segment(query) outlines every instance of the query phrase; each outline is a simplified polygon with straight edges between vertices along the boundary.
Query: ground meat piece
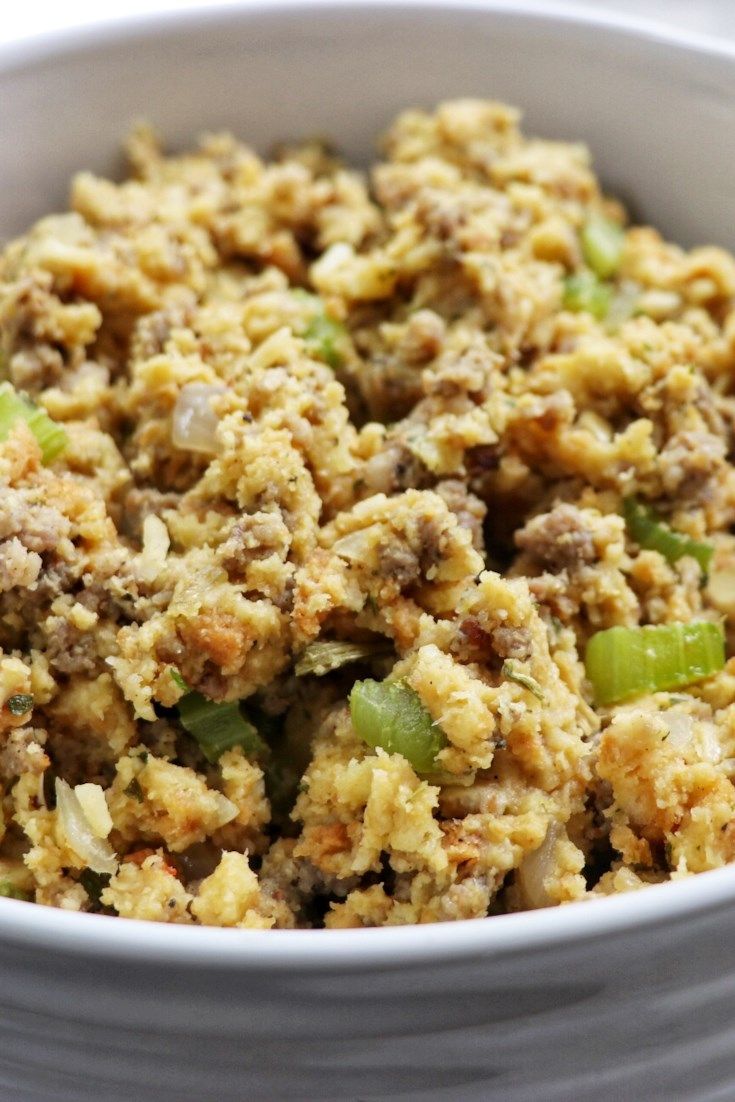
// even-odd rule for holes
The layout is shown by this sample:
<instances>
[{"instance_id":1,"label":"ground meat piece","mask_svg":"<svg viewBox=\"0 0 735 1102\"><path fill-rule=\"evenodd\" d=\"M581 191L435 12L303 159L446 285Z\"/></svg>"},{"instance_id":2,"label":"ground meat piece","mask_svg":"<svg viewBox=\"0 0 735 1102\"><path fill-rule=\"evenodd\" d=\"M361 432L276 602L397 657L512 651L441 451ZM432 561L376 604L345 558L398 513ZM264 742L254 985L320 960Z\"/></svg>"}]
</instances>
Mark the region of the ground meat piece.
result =
<instances>
[{"instance_id":1,"label":"ground meat piece","mask_svg":"<svg viewBox=\"0 0 735 1102\"><path fill-rule=\"evenodd\" d=\"M446 330L445 323L439 315L428 309L422 309L411 315L399 345L399 351L404 362L412 364L424 364L435 358L441 352Z\"/></svg>"},{"instance_id":2,"label":"ground meat piece","mask_svg":"<svg viewBox=\"0 0 735 1102\"><path fill-rule=\"evenodd\" d=\"M496 368L499 360L485 347L473 345L459 355L446 355L424 373L424 389L427 394L440 396L448 399L461 394L478 395L488 391L492 374Z\"/></svg>"},{"instance_id":3,"label":"ground meat piece","mask_svg":"<svg viewBox=\"0 0 735 1102\"><path fill-rule=\"evenodd\" d=\"M48 345L39 344L36 348L17 350L10 359L9 374L12 381L18 388L35 393L44 388L57 383L62 376L65 366L64 359L60 351Z\"/></svg>"},{"instance_id":4,"label":"ground meat piece","mask_svg":"<svg viewBox=\"0 0 735 1102\"><path fill-rule=\"evenodd\" d=\"M266 558L277 552L284 559L290 543L288 530L280 514L272 513L256 513L252 515L243 515L234 525L229 536L220 549L221 560L231 579L234 580L243 578L245 568L255 560Z\"/></svg>"},{"instance_id":5,"label":"ground meat piece","mask_svg":"<svg viewBox=\"0 0 735 1102\"><path fill-rule=\"evenodd\" d=\"M419 194L416 204L416 217L426 228L430 234L440 241L454 243L459 231L467 224L468 214L460 199L450 194L443 194L427 190Z\"/></svg>"},{"instance_id":6,"label":"ground meat piece","mask_svg":"<svg viewBox=\"0 0 735 1102\"><path fill-rule=\"evenodd\" d=\"M3 486L0 490L2 505L0 513L0 539L17 536L26 548L39 554L56 549L62 539L68 537L71 527L69 519L58 510L52 507L30 503L21 492Z\"/></svg>"},{"instance_id":7,"label":"ground meat piece","mask_svg":"<svg viewBox=\"0 0 735 1102\"><path fill-rule=\"evenodd\" d=\"M457 518L460 525L466 528L471 532L473 545L477 550L482 551L484 547L483 524L487 511L485 504L477 497L468 491L465 483L459 480L451 479L437 483L434 491L440 495Z\"/></svg>"},{"instance_id":8,"label":"ground meat piece","mask_svg":"<svg viewBox=\"0 0 735 1102\"><path fill-rule=\"evenodd\" d=\"M529 590L533 598L542 606L548 609L550 613L566 623L579 613L579 601L577 595L570 595L568 584L564 579L555 574L545 572L537 577L528 579Z\"/></svg>"},{"instance_id":9,"label":"ground meat piece","mask_svg":"<svg viewBox=\"0 0 735 1102\"><path fill-rule=\"evenodd\" d=\"M282 611L288 612L292 609L294 600L295 580L293 576L289 576L286 580L283 588L280 593L275 594L272 599L274 604Z\"/></svg>"},{"instance_id":10,"label":"ground meat piece","mask_svg":"<svg viewBox=\"0 0 735 1102\"><path fill-rule=\"evenodd\" d=\"M474 648L482 652L486 652L490 649L492 642L490 634L480 625L479 621L471 618L467 618L460 623L459 631L462 637Z\"/></svg>"},{"instance_id":11,"label":"ground meat piece","mask_svg":"<svg viewBox=\"0 0 735 1102\"><path fill-rule=\"evenodd\" d=\"M0 592L6 592L16 587L27 588L33 584L37 579L42 566L42 558L34 551L29 551L18 538L13 538L0 543Z\"/></svg>"},{"instance_id":12,"label":"ground meat piece","mask_svg":"<svg viewBox=\"0 0 735 1102\"><path fill-rule=\"evenodd\" d=\"M79 568L66 562L58 562L47 565L37 583L35 590L36 594L50 601L62 593L70 591L78 580L79 574Z\"/></svg>"},{"instance_id":13,"label":"ground meat piece","mask_svg":"<svg viewBox=\"0 0 735 1102\"><path fill-rule=\"evenodd\" d=\"M423 463L412 454L406 446L398 442L390 441L383 450L372 456L365 466L362 478L363 488L370 493L382 492L387 494L410 488L424 488L428 483L427 470Z\"/></svg>"},{"instance_id":14,"label":"ground meat piece","mask_svg":"<svg viewBox=\"0 0 735 1102\"><path fill-rule=\"evenodd\" d=\"M67 674L93 671L97 664L97 654L94 635L90 633L81 634L69 621L61 621L54 631L49 631L46 655L50 665L60 672Z\"/></svg>"},{"instance_id":15,"label":"ground meat piece","mask_svg":"<svg viewBox=\"0 0 735 1102\"><path fill-rule=\"evenodd\" d=\"M0 750L0 779L6 782L28 772L42 773L49 764L49 760L42 747L46 740L46 731L26 726L22 726L9 729Z\"/></svg>"},{"instance_id":16,"label":"ground meat piece","mask_svg":"<svg viewBox=\"0 0 735 1102\"><path fill-rule=\"evenodd\" d=\"M156 311L138 321L133 341L133 347L136 355L141 359L148 359L163 352L165 345L171 334L171 319L165 311Z\"/></svg>"},{"instance_id":17,"label":"ground meat piece","mask_svg":"<svg viewBox=\"0 0 735 1102\"><path fill-rule=\"evenodd\" d=\"M593 562L595 558L595 548L591 533L585 525L581 511L575 507L567 504L560 504L549 512L533 518L515 536L516 545L522 550L527 552L544 565L556 570L578 567L583 564Z\"/></svg>"},{"instance_id":18,"label":"ground meat piece","mask_svg":"<svg viewBox=\"0 0 735 1102\"><path fill-rule=\"evenodd\" d=\"M493 629L491 633L492 646L498 655L503 658L524 660L530 656L532 648L531 643L531 632L525 627L500 626Z\"/></svg>"},{"instance_id":19,"label":"ground meat piece","mask_svg":"<svg viewBox=\"0 0 735 1102\"><path fill-rule=\"evenodd\" d=\"M179 505L180 495L174 492L163 492L151 487L144 488L134 487L125 495L123 511L123 526L126 533L133 538L141 540L143 523L147 516L152 515L160 517L165 509L174 509Z\"/></svg>"},{"instance_id":20,"label":"ground meat piece","mask_svg":"<svg viewBox=\"0 0 735 1102\"><path fill-rule=\"evenodd\" d=\"M691 503L706 500L712 477L725 460L726 444L722 438L706 432L680 432L671 437L662 450L659 459L659 467L665 492Z\"/></svg>"},{"instance_id":21,"label":"ground meat piece","mask_svg":"<svg viewBox=\"0 0 735 1102\"><path fill-rule=\"evenodd\" d=\"M392 580L402 589L416 581L420 575L421 570L419 556L405 543L396 541L379 547L378 552L379 567L381 575Z\"/></svg>"},{"instance_id":22,"label":"ground meat piece","mask_svg":"<svg viewBox=\"0 0 735 1102\"><path fill-rule=\"evenodd\" d=\"M479 477L498 468L501 457L501 449L499 445L477 445L467 450L465 458L469 479Z\"/></svg>"},{"instance_id":23,"label":"ground meat piece","mask_svg":"<svg viewBox=\"0 0 735 1102\"><path fill-rule=\"evenodd\" d=\"M228 678L223 675L220 670L214 667L208 662L202 675L197 682L197 689L205 696L209 699L220 701L225 699L229 685Z\"/></svg>"},{"instance_id":24,"label":"ground meat piece","mask_svg":"<svg viewBox=\"0 0 735 1102\"><path fill-rule=\"evenodd\" d=\"M485 629L475 618L466 618L460 623L458 636L452 648L453 652L464 656L468 660L494 664L494 658L524 660L530 656L532 649L532 637L528 628L505 625Z\"/></svg>"},{"instance_id":25,"label":"ground meat piece","mask_svg":"<svg viewBox=\"0 0 735 1102\"><path fill-rule=\"evenodd\" d=\"M442 560L441 547L445 532L436 516L421 516L418 521L418 553L421 572L425 574Z\"/></svg>"}]
</instances>

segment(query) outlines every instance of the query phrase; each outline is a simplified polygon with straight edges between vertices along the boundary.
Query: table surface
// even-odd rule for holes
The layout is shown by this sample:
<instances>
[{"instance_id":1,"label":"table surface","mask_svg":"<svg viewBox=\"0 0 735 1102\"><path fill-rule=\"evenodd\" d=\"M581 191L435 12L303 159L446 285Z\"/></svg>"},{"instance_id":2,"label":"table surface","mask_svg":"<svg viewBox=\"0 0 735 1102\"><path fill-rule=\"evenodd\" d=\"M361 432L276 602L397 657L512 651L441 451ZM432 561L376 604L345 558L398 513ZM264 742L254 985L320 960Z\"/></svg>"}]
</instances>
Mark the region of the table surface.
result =
<instances>
[{"instance_id":1,"label":"table surface","mask_svg":"<svg viewBox=\"0 0 735 1102\"><path fill-rule=\"evenodd\" d=\"M5 5L0 23L0 42L6 42L61 28L96 22L110 22L128 15L200 7L234 5L239 0L106 0L104 6L97 0L66 0L62 3L51 3L47 0L26 0ZM735 0L591 0L569 0L567 8L630 14L658 20L671 26L735 39ZM545 5L544 0L536 0L536 6L542 10Z\"/></svg>"}]
</instances>

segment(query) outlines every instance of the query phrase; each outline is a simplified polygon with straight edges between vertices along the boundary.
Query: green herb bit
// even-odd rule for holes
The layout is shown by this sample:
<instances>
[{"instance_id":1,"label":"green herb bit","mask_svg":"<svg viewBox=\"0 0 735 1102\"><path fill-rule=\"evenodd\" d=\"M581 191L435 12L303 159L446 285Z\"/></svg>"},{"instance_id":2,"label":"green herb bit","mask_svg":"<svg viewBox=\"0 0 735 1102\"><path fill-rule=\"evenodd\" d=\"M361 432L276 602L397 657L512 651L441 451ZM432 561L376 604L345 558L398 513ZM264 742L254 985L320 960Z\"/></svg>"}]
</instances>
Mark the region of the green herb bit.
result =
<instances>
[{"instance_id":1,"label":"green herb bit","mask_svg":"<svg viewBox=\"0 0 735 1102\"><path fill-rule=\"evenodd\" d=\"M502 675L508 679L518 684L530 692L535 696L544 704L546 700L545 695L538 682L532 677L519 670L514 662L510 660L506 660L503 664L501 671Z\"/></svg>"},{"instance_id":2,"label":"green herb bit","mask_svg":"<svg viewBox=\"0 0 735 1102\"><path fill-rule=\"evenodd\" d=\"M124 790L124 794L140 802L144 802L144 792L137 777L134 777L129 783Z\"/></svg>"},{"instance_id":3,"label":"green herb bit","mask_svg":"<svg viewBox=\"0 0 735 1102\"><path fill-rule=\"evenodd\" d=\"M355 683L349 697L352 724L358 736L373 748L380 747L390 754L397 753L403 755L418 773L427 773L434 769L437 755L447 744L446 734L434 723L430 714L421 701L417 693L402 681L385 681L363 680Z\"/></svg>"},{"instance_id":4,"label":"green herb bit","mask_svg":"<svg viewBox=\"0 0 735 1102\"><path fill-rule=\"evenodd\" d=\"M34 704L34 698L32 694L19 693L11 696L7 699L6 704L7 709L15 716L20 716L32 711Z\"/></svg>"},{"instance_id":5,"label":"green herb bit","mask_svg":"<svg viewBox=\"0 0 735 1102\"><path fill-rule=\"evenodd\" d=\"M31 897L30 893L21 889L15 885L9 880L0 880L0 897L5 898L9 898L24 901L30 901Z\"/></svg>"},{"instance_id":6,"label":"green herb bit","mask_svg":"<svg viewBox=\"0 0 735 1102\"><path fill-rule=\"evenodd\" d=\"M596 703L600 705L612 704L643 693L672 690L703 680L724 667L725 661L724 633L720 624L702 621L630 628L618 626L594 634L588 643L585 659L586 672L592 686Z\"/></svg>"},{"instance_id":7,"label":"green herb bit","mask_svg":"<svg viewBox=\"0 0 735 1102\"><path fill-rule=\"evenodd\" d=\"M50 418L44 410L37 407L26 397L18 393L10 383L4 381L0 386L0 443L6 439L17 420L25 420L41 448L43 463L49 463L67 446L68 440L66 432Z\"/></svg>"},{"instance_id":8,"label":"green herb bit","mask_svg":"<svg viewBox=\"0 0 735 1102\"><path fill-rule=\"evenodd\" d=\"M389 644L382 642L357 643L336 641L322 641L309 644L296 661L295 672L297 676L313 675L323 676L345 665L386 654L391 650Z\"/></svg>"},{"instance_id":9,"label":"green herb bit","mask_svg":"<svg viewBox=\"0 0 735 1102\"><path fill-rule=\"evenodd\" d=\"M338 369L343 363L343 355L339 348L346 334L345 326L323 313L318 313L310 321L304 333L304 338L307 350L314 357L321 360L334 369Z\"/></svg>"},{"instance_id":10,"label":"green herb bit","mask_svg":"<svg viewBox=\"0 0 735 1102\"><path fill-rule=\"evenodd\" d=\"M596 211L589 216L581 232L580 238L584 259L593 272L601 279L608 279L616 273L620 265L624 246L625 236L622 226Z\"/></svg>"},{"instance_id":11,"label":"green herb bit","mask_svg":"<svg viewBox=\"0 0 735 1102\"><path fill-rule=\"evenodd\" d=\"M562 303L564 308L576 312L587 312L599 320L604 319L607 315L611 301L611 290L608 284L601 283L591 271L585 270L567 276L565 281Z\"/></svg>"},{"instance_id":12,"label":"green herb bit","mask_svg":"<svg viewBox=\"0 0 735 1102\"><path fill-rule=\"evenodd\" d=\"M177 687L186 693L189 692L189 687L178 669L174 667L170 667L169 670L170 675Z\"/></svg>"},{"instance_id":13,"label":"green herb bit","mask_svg":"<svg viewBox=\"0 0 735 1102\"><path fill-rule=\"evenodd\" d=\"M241 713L239 701L217 703L206 698L198 692L190 692L179 701L177 706L181 723L197 742L208 761L215 765L224 752L235 747L241 747L247 754L258 754L266 748L256 729Z\"/></svg>"},{"instance_id":14,"label":"green herb bit","mask_svg":"<svg viewBox=\"0 0 735 1102\"><path fill-rule=\"evenodd\" d=\"M627 497L623 504L623 513L630 536L643 548L658 551L671 563L686 555L696 559L700 566L703 574L707 575L714 552L714 547L708 543L696 540L672 529L658 518L653 510L637 501L634 497Z\"/></svg>"},{"instance_id":15,"label":"green herb bit","mask_svg":"<svg viewBox=\"0 0 735 1102\"><path fill-rule=\"evenodd\" d=\"M79 877L79 881L93 904L97 905L100 903L101 895L104 890L110 882L110 874L97 873L88 868L82 871Z\"/></svg>"}]
</instances>

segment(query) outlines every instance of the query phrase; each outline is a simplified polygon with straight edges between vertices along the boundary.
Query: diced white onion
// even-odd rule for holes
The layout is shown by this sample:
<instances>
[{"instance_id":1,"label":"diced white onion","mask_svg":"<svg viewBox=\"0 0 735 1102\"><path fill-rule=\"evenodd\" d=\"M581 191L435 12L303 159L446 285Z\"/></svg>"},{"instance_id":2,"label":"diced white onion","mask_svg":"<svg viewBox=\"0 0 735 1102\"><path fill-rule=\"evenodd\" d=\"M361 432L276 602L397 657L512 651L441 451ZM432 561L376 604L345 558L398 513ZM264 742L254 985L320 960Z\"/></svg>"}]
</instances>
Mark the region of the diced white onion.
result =
<instances>
[{"instance_id":1,"label":"diced white onion","mask_svg":"<svg viewBox=\"0 0 735 1102\"><path fill-rule=\"evenodd\" d=\"M686 713L672 710L665 713L664 719L669 731L668 738L669 746L679 750L684 750L688 748L692 740L694 729L693 717Z\"/></svg>"},{"instance_id":2,"label":"diced white onion","mask_svg":"<svg viewBox=\"0 0 735 1102\"><path fill-rule=\"evenodd\" d=\"M354 249L350 244L343 242L337 242L328 248L314 265L314 269L318 275L325 276L332 275L346 264L350 263L355 255Z\"/></svg>"},{"instance_id":3,"label":"diced white onion","mask_svg":"<svg viewBox=\"0 0 735 1102\"><path fill-rule=\"evenodd\" d=\"M58 777L55 784L58 820L68 845L78 857L81 865L101 874L114 874L118 866L118 861L110 844L104 839L95 836L85 815L79 799L68 783Z\"/></svg>"},{"instance_id":4,"label":"diced white onion","mask_svg":"<svg viewBox=\"0 0 735 1102\"><path fill-rule=\"evenodd\" d=\"M99 838L106 838L112 829L113 824L103 790L100 785L92 783L83 783L75 786L74 793L79 801L83 812L95 836Z\"/></svg>"},{"instance_id":5,"label":"diced white onion","mask_svg":"<svg viewBox=\"0 0 735 1102\"><path fill-rule=\"evenodd\" d=\"M224 393L226 389L223 385L214 385L193 383L186 385L181 389L173 411L172 424L172 439L175 446L182 449L209 454L216 454L218 447L216 437L216 431L219 420L212 408L212 399Z\"/></svg>"},{"instance_id":6,"label":"diced white onion","mask_svg":"<svg viewBox=\"0 0 735 1102\"><path fill-rule=\"evenodd\" d=\"M638 309L643 313L659 321L669 318L681 308L682 302L680 295L675 292L657 289L652 289L641 294L638 304Z\"/></svg>"},{"instance_id":7,"label":"diced white onion","mask_svg":"<svg viewBox=\"0 0 735 1102\"><path fill-rule=\"evenodd\" d=\"M217 792L215 795L219 816L219 825L222 826L236 818L238 814L238 808L236 804L231 801L221 793Z\"/></svg>"},{"instance_id":8,"label":"diced white onion","mask_svg":"<svg viewBox=\"0 0 735 1102\"><path fill-rule=\"evenodd\" d=\"M340 557L348 561L362 564L366 562L373 533L377 526L373 525L349 534L335 541L332 548Z\"/></svg>"},{"instance_id":9,"label":"diced white onion","mask_svg":"<svg viewBox=\"0 0 735 1102\"><path fill-rule=\"evenodd\" d=\"M553 870L553 858L556 845L562 835L563 829L559 823L552 822L548 828L546 836L541 846L526 855L517 870L518 882L524 897L525 904L531 910L550 906L554 902L550 899L544 882Z\"/></svg>"},{"instance_id":10,"label":"diced white onion","mask_svg":"<svg viewBox=\"0 0 735 1102\"><path fill-rule=\"evenodd\" d=\"M710 600L718 610L730 614L735 613L735 566L728 557L724 565L720 565L716 556L707 585L707 594Z\"/></svg>"},{"instance_id":11,"label":"diced white onion","mask_svg":"<svg viewBox=\"0 0 735 1102\"><path fill-rule=\"evenodd\" d=\"M138 561L137 572L142 580L150 582L155 581L164 565L170 545L170 540L168 530L164 522L157 516L151 514L145 517L143 525L142 552Z\"/></svg>"}]
</instances>

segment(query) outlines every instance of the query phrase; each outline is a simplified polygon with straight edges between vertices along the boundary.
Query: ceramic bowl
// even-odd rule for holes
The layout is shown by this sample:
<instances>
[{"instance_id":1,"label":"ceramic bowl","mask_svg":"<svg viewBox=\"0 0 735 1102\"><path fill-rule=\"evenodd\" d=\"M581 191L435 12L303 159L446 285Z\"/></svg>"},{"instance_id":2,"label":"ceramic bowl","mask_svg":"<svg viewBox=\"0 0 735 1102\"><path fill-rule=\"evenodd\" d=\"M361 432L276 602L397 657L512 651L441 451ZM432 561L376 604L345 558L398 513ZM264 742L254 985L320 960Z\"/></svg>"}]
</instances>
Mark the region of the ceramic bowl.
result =
<instances>
[{"instance_id":1,"label":"ceramic bowl","mask_svg":"<svg viewBox=\"0 0 735 1102\"><path fill-rule=\"evenodd\" d=\"M379 930L258 932L157 925L68 913L0 899L0 1098L9 1102L252 1102L259 1099L468 1100L487 1102L597 1102L601 1100L729 1100L735 1098L735 868L596 902L472 922ZM735 49L617 19L575 16L551 4L533 7L463 3L248 5L91 28L0 49L0 235L5 238L63 202L68 178L75 169L113 170L120 138L135 117L148 116L175 146L204 129L230 128L262 149L282 137L322 133L332 136L349 157L367 161L376 136L399 108L463 94L501 98L524 107L528 131L589 142L605 185L632 203L634 211L679 241L735 244Z\"/></svg>"}]
</instances>

